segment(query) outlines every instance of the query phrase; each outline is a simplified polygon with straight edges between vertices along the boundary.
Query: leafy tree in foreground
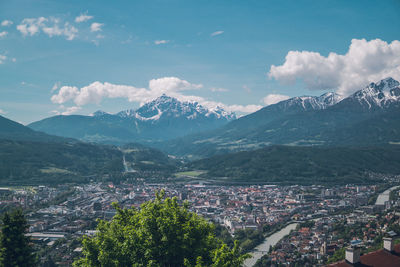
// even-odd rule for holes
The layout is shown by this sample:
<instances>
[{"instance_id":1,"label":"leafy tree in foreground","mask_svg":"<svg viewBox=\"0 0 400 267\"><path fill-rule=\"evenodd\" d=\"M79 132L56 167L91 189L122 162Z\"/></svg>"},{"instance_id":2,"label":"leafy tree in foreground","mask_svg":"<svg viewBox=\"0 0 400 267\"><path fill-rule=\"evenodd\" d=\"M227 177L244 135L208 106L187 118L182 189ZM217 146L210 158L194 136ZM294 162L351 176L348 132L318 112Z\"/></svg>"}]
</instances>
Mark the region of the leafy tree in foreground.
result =
<instances>
[{"instance_id":1,"label":"leafy tree in foreground","mask_svg":"<svg viewBox=\"0 0 400 267\"><path fill-rule=\"evenodd\" d=\"M97 228L98 232L93 238L85 237L83 241L83 257L74 262L74 266L197 266L240 266L249 255L241 255L237 243L232 250L214 235L214 225L210 223L195 213L188 211L187 203L179 205L176 198L164 198L164 192L156 194L155 200L144 203L139 210L134 208L128 209L122 209L114 203L117 213L111 221L100 221Z\"/></svg>"},{"instance_id":2,"label":"leafy tree in foreground","mask_svg":"<svg viewBox=\"0 0 400 267\"><path fill-rule=\"evenodd\" d=\"M33 253L33 250L29 243L30 241L29 237L25 236L28 226L27 222L23 214L21 209L17 209L10 212L6 212L2 217L2 231L0 237L0 267L17 266L22 267L35 266L35 257Z\"/></svg>"}]
</instances>

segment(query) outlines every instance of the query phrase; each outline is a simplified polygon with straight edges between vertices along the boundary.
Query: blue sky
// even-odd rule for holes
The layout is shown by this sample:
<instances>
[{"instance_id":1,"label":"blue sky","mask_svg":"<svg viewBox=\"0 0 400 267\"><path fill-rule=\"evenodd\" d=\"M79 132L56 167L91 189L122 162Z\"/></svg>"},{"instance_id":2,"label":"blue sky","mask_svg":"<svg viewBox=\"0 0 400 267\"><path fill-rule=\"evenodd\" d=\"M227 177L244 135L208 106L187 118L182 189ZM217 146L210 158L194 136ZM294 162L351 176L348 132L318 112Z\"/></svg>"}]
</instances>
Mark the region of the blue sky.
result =
<instances>
[{"instance_id":1,"label":"blue sky","mask_svg":"<svg viewBox=\"0 0 400 267\"><path fill-rule=\"evenodd\" d=\"M400 79L400 43L400 1L234 1L151 1L36 1L0 0L0 114L23 123L27 123L57 114L89 114L99 109L112 113L125 109L134 108L164 92L182 99L193 99L209 106L221 105L240 114L256 110L261 107L289 97L301 95L319 95L329 90L347 95L368 82L383 78L388 75Z\"/></svg>"}]
</instances>

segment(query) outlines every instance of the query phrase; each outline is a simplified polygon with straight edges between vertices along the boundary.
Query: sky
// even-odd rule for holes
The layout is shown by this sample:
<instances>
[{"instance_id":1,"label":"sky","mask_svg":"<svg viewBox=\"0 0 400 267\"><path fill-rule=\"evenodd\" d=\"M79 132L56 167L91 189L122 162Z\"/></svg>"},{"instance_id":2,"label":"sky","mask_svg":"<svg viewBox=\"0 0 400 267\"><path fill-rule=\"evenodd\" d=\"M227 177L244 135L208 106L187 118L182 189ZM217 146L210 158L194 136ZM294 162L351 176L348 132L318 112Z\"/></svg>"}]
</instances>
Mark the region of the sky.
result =
<instances>
[{"instance_id":1,"label":"sky","mask_svg":"<svg viewBox=\"0 0 400 267\"><path fill-rule=\"evenodd\" d=\"M153 0L139 1L62 0L56 1L0 0L0 114L24 124L59 114L90 114L97 110L113 113L126 109L135 108L165 93L184 101L196 101L210 108L220 106L239 115L253 112L263 107L291 97L303 95L320 95L328 91L334 91L342 95L348 95L372 82L391 76L400 80L400 0L372 1L325 0L269 1L207 0L157 1Z\"/></svg>"}]
</instances>

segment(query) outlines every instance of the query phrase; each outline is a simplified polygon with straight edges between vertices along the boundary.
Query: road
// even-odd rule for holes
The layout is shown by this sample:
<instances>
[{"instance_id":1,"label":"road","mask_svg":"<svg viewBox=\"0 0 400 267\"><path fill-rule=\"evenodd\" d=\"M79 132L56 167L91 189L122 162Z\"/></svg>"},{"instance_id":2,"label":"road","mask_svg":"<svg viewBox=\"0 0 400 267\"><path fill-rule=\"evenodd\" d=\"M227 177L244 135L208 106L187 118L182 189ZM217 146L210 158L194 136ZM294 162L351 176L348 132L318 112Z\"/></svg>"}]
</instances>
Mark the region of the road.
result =
<instances>
[{"instance_id":1,"label":"road","mask_svg":"<svg viewBox=\"0 0 400 267\"><path fill-rule=\"evenodd\" d=\"M135 170L130 167L127 163L125 157L125 155L123 155L123 162L124 168L124 172L128 173L129 172L135 172Z\"/></svg>"}]
</instances>

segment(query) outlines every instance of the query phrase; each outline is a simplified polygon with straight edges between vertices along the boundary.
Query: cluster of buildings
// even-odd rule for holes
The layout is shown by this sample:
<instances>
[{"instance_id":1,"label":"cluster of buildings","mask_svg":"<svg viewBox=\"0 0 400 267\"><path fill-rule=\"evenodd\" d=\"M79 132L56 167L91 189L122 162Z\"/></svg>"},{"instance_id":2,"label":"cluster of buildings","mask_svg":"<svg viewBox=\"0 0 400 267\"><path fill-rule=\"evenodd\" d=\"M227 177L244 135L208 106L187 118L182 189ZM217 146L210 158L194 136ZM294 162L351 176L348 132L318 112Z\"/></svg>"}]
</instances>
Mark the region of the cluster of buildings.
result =
<instances>
[{"instance_id":1,"label":"cluster of buildings","mask_svg":"<svg viewBox=\"0 0 400 267\"><path fill-rule=\"evenodd\" d=\"M95 233L96 219L111 219L116 213L111 203L117 202L123 207L139 207L142 203L154 199L156 191L165 190L166 196L176 197L181 201L189 201L191 210L216 223L223 225L234 235L238 229L261 229L267 225L273 226L279 224L283 225L291 221L301 222L314 220L315 224L310 228L305 227L291 234L289 239L284 239L271 256L275 262L288 262L296 255L319 261L345 245L346 241L334 239L334 224L344 220L349 224L361 222L368 223L371 219L370 214L375 210L375 206L368 206L368 201L375 192L376 186L337 186L328 188L321 186L277 186L273 185L251 186L219 186L200 184L131 184L92 183L78 186L65 186L53 187L43 186L20 189L3 189L0 207L11 202L30 210L27 216L30 225L29 234L41 251L42 262L50 260L66 266L70 265L81 250L78 238L84 235L91 235ZM345 208L357 209L359 211L346 215L331 215L339 212ZM367 241L378 233L368 232L366 236Z\"/></svg>"},{"instance_id":2,"label":"cluster of buildings","mask_svg":"<svg viewBox=\"0 0 400 267\"><path fill-rule=\"evenodd\" d=\"M356 247L365 252L378 250L384 237L393 232L394 229L399 232L400 228L400 213L395 210L400 206L398 202L394 202L389 205L396 209L382 211L381 203L371 206L366 205L357 207L350 212L345 214L339 214L331 213L331 215L308 221L304 224L300 223L298 228L277 243L272 252L269 253L267 262L272 266L324 266L332 256L343 254L348 247Z\"/></svg>"}]
</instances>

